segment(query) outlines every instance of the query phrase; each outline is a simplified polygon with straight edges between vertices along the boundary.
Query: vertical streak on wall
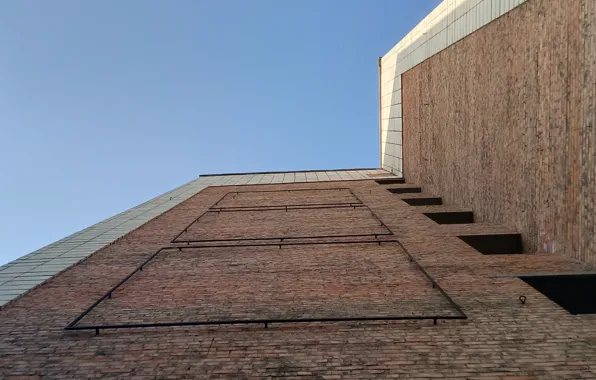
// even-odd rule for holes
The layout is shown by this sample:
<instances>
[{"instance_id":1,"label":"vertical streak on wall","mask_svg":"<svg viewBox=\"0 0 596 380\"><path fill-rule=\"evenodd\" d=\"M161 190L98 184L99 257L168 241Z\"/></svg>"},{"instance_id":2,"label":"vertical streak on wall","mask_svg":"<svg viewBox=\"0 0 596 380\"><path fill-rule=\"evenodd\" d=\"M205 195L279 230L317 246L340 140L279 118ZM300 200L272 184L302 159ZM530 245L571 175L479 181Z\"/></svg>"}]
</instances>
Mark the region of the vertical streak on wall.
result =
<instances>
[{"instance_id":1,"label":"vertical streak on wall","mask_svg":"<svg viewBox=\"0 0 596 380\"><path fill-rule=\"evenodd\" d=\"M580 207L581 219L579 230L580 238L580 255L586 261L596 262L596 233L595 212L596 214L594 187L596 180L596 56L596 2L592 0L581 0L580 23L580 39L579 48L581 64L581 108L580 112L581 130L581 176L580 181L582 190Z\"/></svg>"},{"instance_id":2,"label":"vertical streak on wall","mask_svg":"<svg viewBox=\"0 0 596 380\"><path fill-rule=\"evenodd\" d=\"M594 122L595 74L594 10L596 2L592 0L530 0L525 4L403 74L404 174L408 180L424 186L427 191L442 195L446 202L474 209L478 221L506 224L521 231L526 251L565 254L596 267L594 208L596 162Z\"/></svg>"},{"instance_id":3,"label":"vertical streak on wall","mask_svg":"<svg viewBox=\"0 0 596 380\"><path fill-rule=\"evenodd\" d=\"M581 129L581 92L573 88L573 84L581 82L582 53L580 48L581 42L581 31L578 27L581 17L581 1L571 4L576 8L568 14L570 18L566 21L568 40L567 48L568 70L568 80L566 84L566 90L569 95L566 106L567 116L566 123L569 129L567 159L569 170L569 184L565 202L570 206L567 211L570 216L570 220L564 228L566 228L566 239L569 243L570 253L575 253L576 258L581 261L586 262L587 258L582 256L579 231L581 224L581 189L579 181L581 170L580 164L581 160L580 133ZM571 59L576 55L577 59Z\"/></svg>"}]
</instances>

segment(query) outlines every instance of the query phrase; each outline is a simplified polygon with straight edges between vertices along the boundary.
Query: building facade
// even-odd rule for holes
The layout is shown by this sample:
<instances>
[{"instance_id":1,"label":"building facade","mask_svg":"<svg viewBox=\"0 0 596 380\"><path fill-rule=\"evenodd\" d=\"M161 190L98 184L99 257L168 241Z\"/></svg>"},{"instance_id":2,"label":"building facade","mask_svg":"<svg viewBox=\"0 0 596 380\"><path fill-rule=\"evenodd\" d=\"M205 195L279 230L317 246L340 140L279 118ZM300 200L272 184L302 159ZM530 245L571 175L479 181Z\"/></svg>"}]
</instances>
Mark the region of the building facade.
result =
<instances>
[{"instance_id":1,"label":"building facade","mask_svg":"<svg viewBox=\"0 0 596 380\"><path fill-rule=\"evenodd\" d=\"M188 198L183 187L172 194L187 198L8 303L0 313L0 368L4 379L31 379L131 378L135 379L200 378L436 378L470 379L596 378L596 335L594 275L586 274L581 264L561 255L521 254L521 235L508 227L474 222L471 210L441 204L441 199L381 169L352 171L273 173L200 177L199 181L184 186L205 186ZM19 285L47 265L43 263L9 282ZM74 253L57 256L52 261L70 260ZM96 231L110 227L99 224Z\"/></svg>"},{"instance_id":2,"label":"building facade","mask_svg":"<svg viewBox=\"0 0 596 380\"><path fill-rule=\"evenodd\" d=\"M0 267L0 378L13 380L70 379L292 378L309 379L596 379L596 274L593 269L593 143L594 5L590 0L553 1L539 0L446 0L381 60L381 168L344 170L207 175ZM565 145L565 164L557 164L561 144Z\"/></svg>"},{"instance_id":3,"label":"building facade","mask_svg":"<svg viewBox=\"0 0 596 380\"><path fill-rule=\"evenodd\" d=\"M445 0L381 60L381 149L382 167L444 197L447 203L473 208L478 221L510 225L521 232L526 251L566 255L596 269L595 207L596 181L595 141L596 101L596 3L591 0Z\"/></svg>"}]
</instances>

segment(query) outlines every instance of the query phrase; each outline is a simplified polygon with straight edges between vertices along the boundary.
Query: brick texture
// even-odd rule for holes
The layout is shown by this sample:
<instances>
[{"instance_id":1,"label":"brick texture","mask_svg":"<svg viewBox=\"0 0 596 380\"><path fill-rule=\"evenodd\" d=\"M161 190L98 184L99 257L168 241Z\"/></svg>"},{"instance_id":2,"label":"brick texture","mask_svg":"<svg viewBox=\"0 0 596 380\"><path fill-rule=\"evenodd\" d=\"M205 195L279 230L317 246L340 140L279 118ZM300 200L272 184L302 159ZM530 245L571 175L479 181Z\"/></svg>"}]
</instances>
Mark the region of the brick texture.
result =
<instances>
[{"instance_id":1,"label":"brick texture","mask_svg":"<svg viewBox=\"0 0 596 380\"><path fill-rule=\"evenodd\" d=\"M522 232L525 251L563 254L596 268L595 209L596 158L594 120L596 107L595 52L596 4L591 0L530 0L522 5L403 74L404 174L409 181L425 186L426 190L443 196L446 203L474 209L477 221L505 224Z\"/></svg>"},{"instance_id":2,"label":"brick texture","mask_svg":"<svg viewBox=\"0 0 596 380\"><path fill-rule=\"evenodd\" d=\"M457 315L441 294L432 288L424 277L409 261L395 242L382 245L357 243L351 244L282 246L256 247L189 249L164 251L109 301L104 303L81 322L109 324L273 318L278 319L359 317L378 316Z\"/></svg>"},{"instance_id":3,"label":"brick texture","mask_svg":"<svg viewBox=\"0 0 596 380\"><path fill-rule=\"evenodd\" d=\"M221 208L258 207L293 206L298 205L319 205L344 203L346 204L357 203L360 201L347 189L342 187L338 187L333 189L312 190L290 191L250 191L228 192L215 206Z\"/></svg>"},{"instance_id":4,"label":"brick texture","mask_svg":"<svg viewBox=\"0 0 596 380\"><path fill-rule=\"evenodd\" d=\"M6 306L0 313L0 379L136 379L225 378L362 379L393 378L430 379L596 379L596 319L590 315L572 316L514 275L521 273L581 271L581 266L562 255L531 254L498 256L484 256L454 236L463 231L481 233L503 228L489 224L440 226L409 205L373 181L344 181L341 186L347 186L395 235L378 239L398 239L403 246L391 242L339 244L337 238L314 240L330 244L247 247L213 247L189 248L183 243L171 244L173 238L230 191L248 190L330 189L337 183L269 185L208 188ZM118 323L180 321L196 319L369 315L454 313L453 307L408 259L405 248L467 314L468 320L416 321L353 323L271 324L268 329L248 325L104 330L98 337L91 331L68 332L62 328L157 250L167 246L175 246L161 253L79 323ZM247 233L264 232L276 226L252 224ZM521 294L528 298L523 306L517 299Z\"/></svg>"},{"instance_id":5,"label":"brick texture","mask_svg":"<svg viewBox=\"0 0 596 380\"><path fill-rule=\"evenodd\" d=\"M374 217L367 207L339 207L335 208L321 208L284 210L245 211L223 212L210 212L206 214L188 228L177 240L224 239L259 238L318 236L335 236L361 234L382 234L388 232ZM263 229L255 229L254 225L259 225Z\"/></svg>"}]
</instances>

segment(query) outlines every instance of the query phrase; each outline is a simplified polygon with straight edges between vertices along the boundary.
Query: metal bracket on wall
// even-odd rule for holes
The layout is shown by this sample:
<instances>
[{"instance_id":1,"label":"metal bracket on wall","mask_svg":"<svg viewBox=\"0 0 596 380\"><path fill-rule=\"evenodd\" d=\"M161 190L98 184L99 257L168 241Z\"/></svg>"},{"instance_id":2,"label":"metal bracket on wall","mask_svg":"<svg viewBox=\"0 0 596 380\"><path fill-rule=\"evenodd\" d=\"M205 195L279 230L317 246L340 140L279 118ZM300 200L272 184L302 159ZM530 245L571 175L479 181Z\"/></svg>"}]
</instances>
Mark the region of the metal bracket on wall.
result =
<instances>
[{"instance_id":1,"label":"metal bracket on wall","mask_svg":"<svg viewBox=\"0 0 596 380\"><path fill-rule=\"evenodd\" d=\"M269 244L229 245L196 246L184 247L165 247L158 250L128 275L120 281L72 321L64 329L68 331L83 330L94 330L97 336L102 329L120 329L187 326L228 325L236 325L240 324L251 325L262 325L267 328L269 324L304 323L358 322L383 321L426 320L432 320L435 326L438 320L458 320L467 319L466 315L461 309L423 268L398 240L373 240L369 241L345 242L324 242L296 243L288 242ZM101 324L79 325L79 322L105 300L111 298L114 292L132 277L150 263L154 258L165 250L181 251L185 249L195 249L258 246L285 246L308 245L341 244L380 244L383 243L397 243L409 258L430 282L433 287L438 290L441 294L457 312L457 315L414 315L410 316L396 315L391 316L381 315L354 317L310 318L291 318L285 319L281 318L242 319L162 322L156 323L108 324Z\"/></svg>"},{"instance_id":2,"label":"metal bracket on wall","mask_svg":"<svg viewBox=\"0 0 596 380\"><path fill-rule=\"evenodd\" d=\"M354 193L350 188L340 187L342 188L316 189L265 190L259 191L239 191L229 192L225 194L212 206L187 225L170 243L208 243L234 241L263 241L284 239L303 240L301 239L346 238L356 237L389 236L394 234L391 231L372 209L363 203ZM210 213L231 212L243 212L247 211L260 212L299 210L324 209L335 209L338 208L362 208L368 210L372 216L387 232L382 233L354 234L312 236L294 236L272 237L244 238L208 239L185 239L181 238L183 234L187 232L191 226L200 221L202 218ZM307 191L335 191L348 191L354 199L354 202L318 204L314 203L306 204L289 204L279 205L249 206L219 207L217 205L227 197L232 194L253 193L281 193Z\"/></svg>"}]
</instances>

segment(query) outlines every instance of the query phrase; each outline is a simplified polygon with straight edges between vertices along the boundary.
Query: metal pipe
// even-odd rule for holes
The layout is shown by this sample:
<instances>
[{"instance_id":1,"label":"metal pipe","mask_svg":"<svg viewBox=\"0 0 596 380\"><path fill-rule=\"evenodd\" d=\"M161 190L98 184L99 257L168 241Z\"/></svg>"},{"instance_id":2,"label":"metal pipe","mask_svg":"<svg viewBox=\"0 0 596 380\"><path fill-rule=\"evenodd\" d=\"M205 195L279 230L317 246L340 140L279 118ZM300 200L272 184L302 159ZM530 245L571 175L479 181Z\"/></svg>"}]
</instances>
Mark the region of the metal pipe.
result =
<instances>
[{"instance_id":1,"label":"metal pipe","mask_svg":"<svg viewBox=\"0 0 596 380\"><path fill-rule=\"evenodd\" d=\"M329 188L301 189L297 189L275 190L254 190L240 191L236 191L228 193L229 194L233 193L237 194L246 193L258 193L279 192L289 192L310 191L320 191L341 190L348 190L349 192L350 188L348 187L335 187L333 188Z\"/></svg>"},{"instance_id":2,"label":"metal pipe","mask_svg":"<svg viewBox=\"0 0 596 380\"><path fill-rule=\"evenodd\" d=\"M285 242L282 244L278 242L266 244L264 243L242 244L216 245L202 245L184 246L180 246L164 247L163 250L176 249L189 249L212 248L232 248L255 247L263 246L263 247L283 245L286 246L318 245L348 244L377 244L379 241L383 243L399 243L399 241L394 239L388 239L386 240L382 240L340 241L318 242ZM358 237L362 235L354 235Z\"/></svg>"},{"instance_id":3,"label":"metal pipe","mask_svg":"<svg viewBox=\"0 0 596 380\"><path fill-rule=\"evenodd\" d=\"M259 241L282 240L290 240L313 239L338 238L358 237L387 236L393 236L393 233L389 232L388 233L378 232L379 233L361 234L353 234L339 235L301 236L293 237L289 236L279 237L270 237L248 238L238 238L222 239L188 240L173 242L174 243L189 243L187 242L198 243L229 242L246 241ZM310 243L302 243L305 244L312 244Z\"/></svg>"},{"instance_id":4,"label":"metal pipe","mask_svg":"<svg viewBox=\"0 0 596 380\"><path fill-rule=\"evenodd\" d=\"M241 206L209 208L208 212L229 212L252 211L277 211L287 209L310 209L331 208L354 207L367 207L361 203L363 202L352 202L348 203L335 203L307 204L285 205L257 206Z\"/></svg>"},{"instance_id":5,"label":"metal pipe","mask_svg":"<svg viewBox=\"0 0 596 380\"><path fill-rule=\"evenodd\" d=\"M360 317L344 317L320 318L260 319L217 320L205 321L171 322L157 323L114 324L96 325L68 326L64 329L69 331L78 330L118 329L138 328L161 327L196 326L223 325L248 324L257 324L261 325L292 323L322 323L345 322L391 321L414 320L432 320L436 323L437 320L455 320L466 319L466 317L460 316L449 316L431 315L429 316L382 316Z\"/></svg>"},{"instance_id":6,"label":"metal pipe","mask_svg":"<svg viewBox=\"0 0 596 380\"><path fill-rule=\"evenodd\" d=\"M405 247L401 242L397 241L397 242L402 249L408 256L411 262L413 262L428 280L433 284L433 288L437 289L447 300L452 307L457 310L457 311L463 319L467 319L467 315L463 311L451 298L428 273L418 262Z\"/></svg>"},{"instance_id":7,"label":"metal pipe","mask_svg":"<svg viewBox=\"0 0 596 380\"><path fill-rule=\"evenodd\" d=\"M144 265L145 265L165 248L161 248L140 265L132 272L114 286L99 299L90 306L82 313L66 326L71 327L77 323L83 318L105 299L112 296L110 295L125 282L130 278L137 272L141 270Z\"/></svg>"},{"instance_id":8,"label":"metal pipe","mask_svg":"<svg viewBox=\"0 0 596 380\"><path fill-rule=\"evenodd\" d=\"M321 322L373 321L408 320L425 320L432 319L436 325L436 320L441 319L447 320L456 319L467 319L467 315L463 311L434 280L418 263L402 244L397 240L389 240L383 241L375 240L373 241L343 242L336 242L326 243L322 242L306 243L262 244L255 244L251 246L266 246L277 245L281 248L282 245L302 245L325 244L346 244L377 243L381 242L390 243L397 243L427 278L441 293L457 311L460 314L456 316L388 316L323 318L293 319L259 319L237 320L182 322L175 322L140 324L102 325L91 325L75 326L78 322L88 314L106 298L111 297L112 293L146 265L162 251L170 249L193 248L245 247L248 245L217 246L173 247L163 247L153 254L132 272L113 287L65 327L65 330L85 330L94 329L98 335L100 329L105 329L112 328L116 329L123 328L150 327L185 326L196 325L218 325L241 324L298 323Z\"/></svg>"}]
</instances>

